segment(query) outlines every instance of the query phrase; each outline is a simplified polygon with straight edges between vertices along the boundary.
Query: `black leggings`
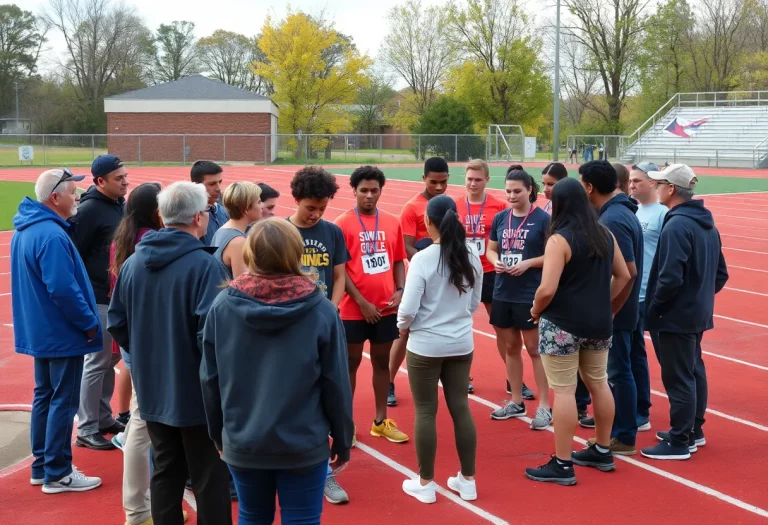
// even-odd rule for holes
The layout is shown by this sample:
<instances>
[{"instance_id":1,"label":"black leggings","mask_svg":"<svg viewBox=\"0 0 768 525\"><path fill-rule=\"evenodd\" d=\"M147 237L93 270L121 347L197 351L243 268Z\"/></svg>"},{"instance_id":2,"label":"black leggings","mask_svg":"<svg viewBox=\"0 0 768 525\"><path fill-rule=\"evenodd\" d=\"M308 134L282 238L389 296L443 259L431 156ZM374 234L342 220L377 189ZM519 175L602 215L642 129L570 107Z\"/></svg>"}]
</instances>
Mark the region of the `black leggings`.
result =
<instances>
[{"instance_id":1,"label":"black leggings","mask_svg":"<svg viewBox=\"0 0 768 525\"><path fill-rule=\"evenodd\" d=\"M438 358L420 356L407 351L407 365L409 380L415 407L415 442L420 478L431 481L434 477L434 467L437 445L436 416L438 408L438 381L442 382L445 400L454 424L454 435L463 476L474 476L477 442L475 424L469 408L467 391L473 354L452 357Z\"/></svg>"}]
</instances>

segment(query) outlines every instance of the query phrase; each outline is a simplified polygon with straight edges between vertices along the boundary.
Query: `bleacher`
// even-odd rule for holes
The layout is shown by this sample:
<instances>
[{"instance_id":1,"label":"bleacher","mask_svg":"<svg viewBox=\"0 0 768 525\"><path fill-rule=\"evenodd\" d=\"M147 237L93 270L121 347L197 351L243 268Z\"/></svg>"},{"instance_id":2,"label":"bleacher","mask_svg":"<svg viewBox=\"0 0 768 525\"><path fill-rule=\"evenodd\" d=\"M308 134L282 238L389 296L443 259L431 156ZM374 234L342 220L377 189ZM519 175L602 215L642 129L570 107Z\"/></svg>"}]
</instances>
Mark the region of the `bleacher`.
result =
<instances>
[{"instance_id":1,"label":"bleacher","mask_svg":"<svg viewBox=\"0 0 768 525\"><path fill-rule=\"evenodd\" d=\"M633 134L623 140L621 161L630 164L644 160L649 160L661 165L665 162L674 163L684 163L694 166L738 167L747 168L768 167L768 92L731 92L727 93L681 93L675 96ZM687 134L689 138L678 136L664 130L678 118L678 131ZM702 119L709 119L700 126L685 127Z\"/></svg>"}]
</instances>

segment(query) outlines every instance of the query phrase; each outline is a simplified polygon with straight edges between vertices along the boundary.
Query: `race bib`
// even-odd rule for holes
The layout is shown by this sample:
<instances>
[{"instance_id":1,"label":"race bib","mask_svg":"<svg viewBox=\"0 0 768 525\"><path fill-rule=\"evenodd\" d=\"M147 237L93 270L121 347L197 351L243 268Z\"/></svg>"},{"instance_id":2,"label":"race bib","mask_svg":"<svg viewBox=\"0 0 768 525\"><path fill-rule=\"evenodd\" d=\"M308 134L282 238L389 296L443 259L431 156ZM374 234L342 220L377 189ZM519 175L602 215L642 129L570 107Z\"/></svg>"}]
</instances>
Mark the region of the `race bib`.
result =
<instances>
[{"instance_id":1,"label":"race bib","mask_svg":"<svg viewBox=\"0 0 768 525\"><path fill-rule=\"evenodd\" d=\"M480 256L485 255L485 238L475 239L467 238L466 243L469 251L479 257Z\"/></svg>"},{"instance_id":2,"label":"race bib","mask_svg":"<svg viewBox=\"0 0 768 525\"><path fill-rule=\"evenodd\" d=\"M386 272L390 270L390 263L387 251L382 253L366 254L362 256L362 265L365 274L373 275Z\"/></svg>"},{"instance_id":3,"label":"race bib","mask_svg":"<svg viewBox=\"0 0 768 525\"><path fill-rule=\"evenodd\" d=\"M504 264L508 269L522 262L523 258L523 254L518 252L518 253L501 253L501 259Z\"/></svg>"}]
</instances>

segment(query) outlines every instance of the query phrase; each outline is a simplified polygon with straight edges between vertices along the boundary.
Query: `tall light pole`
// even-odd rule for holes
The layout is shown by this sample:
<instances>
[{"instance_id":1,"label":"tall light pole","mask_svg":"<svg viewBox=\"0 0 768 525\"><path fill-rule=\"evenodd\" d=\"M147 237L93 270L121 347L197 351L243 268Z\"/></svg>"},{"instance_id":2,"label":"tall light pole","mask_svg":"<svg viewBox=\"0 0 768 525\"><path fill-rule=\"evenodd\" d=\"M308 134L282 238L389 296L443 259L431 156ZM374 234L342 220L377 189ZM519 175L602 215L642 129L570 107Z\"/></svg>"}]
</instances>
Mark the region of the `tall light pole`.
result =
<instances>
[{"instance_id":1,"label":"tall light pole","mask_svg":"<svg viewBox=\"0 0 768 525\"><path fill-rule=\"evenodd\" d=\"M555 63L554 85L554 133L553 144L554 142L553 160L558 162L559 152L560 115L560 82L559 78L560 74L560 12L561 0L557 0L556 27Z\"/></svg>"},{"instance_id":2,"label":"tall light pole","mask_svg":"<svg viewBox=\"0 0 768 525\"><path fill-rule=\"evenodd\" d=\"M15 132L18 133L19 125L19 104L18 85L18 81L16 81L15 84L16 106L16 128Z\"/></svg>"}]
</instances>

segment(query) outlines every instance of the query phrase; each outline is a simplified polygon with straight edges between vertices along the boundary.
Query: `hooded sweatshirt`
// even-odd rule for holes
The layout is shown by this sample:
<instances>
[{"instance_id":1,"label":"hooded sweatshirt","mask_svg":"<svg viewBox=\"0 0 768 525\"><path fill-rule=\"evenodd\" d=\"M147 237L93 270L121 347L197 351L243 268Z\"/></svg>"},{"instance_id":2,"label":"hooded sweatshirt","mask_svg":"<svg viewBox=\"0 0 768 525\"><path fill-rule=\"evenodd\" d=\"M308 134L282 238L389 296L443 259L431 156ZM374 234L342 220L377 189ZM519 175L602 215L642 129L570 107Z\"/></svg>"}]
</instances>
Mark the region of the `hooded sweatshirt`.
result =
<instances>
[{"instance_id":1,"label":"hooded sweatshirt","mask_svg":"<svg viewBox=\"0 0 768 525\"><path fill-rule=\"evenodd\" d=\"M714 297L725 285L728 279L728 273L721 246L721 240L710 211L705 208L702 200L690 200L671 209L666 215L650 274L646 294L646 311L645 328L650 331L681 333L700 333L713 328Z\"/></svg>"},{"instance_id":2,"label":"hooded sweatshirt","mask_svg":"<svg viewBox=\"0 0 768 525\"><path fill-rule=\"evenodd\" d=\"M102 346L103 336L94 295L82 260L68 234L71 225L45 205L26 197L21 203L13 222L16 231L12 237L10 251L12 310L16 352L39 358L53 358L76 357L100 350ZM99 328L96 334L89 343L86 333L95 327Z\"/></svg>"},{"instance_id":3,"label":"hooded sweatshirt","mask_svg":"<svg viewBox=\"0 0 768 525\"><path fill-rule=\"evenodd\" d=\"M121 347L130 353L132 376L143 420L178 427L206 425L200 383L201 341L204 322L210 306L227 278L223 268L211 255L212 249L205 246L196 237L180 230L167 228L146 233L136 247L135 253L126 260L120 271L109 308L107 328Z\"/></svg>"},{"instance_id":4,"label":"hooded sweatshirt","mask_svg":"<svg viewBox=\"0 0 768 525\"><path fill-rule=\"evenodd\" d=\"M621 251L626 263L635 263L637 274L632 286L632 290L624 305L614 317L613 326L613 331L635 331L639 320L639 295L642 284L643 266L643 253L644 245L642 227L636 216L638 206L625 194L619 193L603 205L599 212L601 221L613 234Z\"/></svg>"},{"instance_id":5,"label":"hooded sweatshirt","mask_svg":"<svg viewBox=\"0 0 768 525\"><path fill-rule=\"evenodd\" d=\"M227 463L240 468L269 469L292 469L316 465L329 459L329 432L333 440L332 454L348 461L354 428L351 393L344 328L336 309L311 280L296 276L258 276L246 273L238 277L214 301L205 324L203 344L203 361L200 372L210 435Z\"/></svg>"},{"instance_id":6,"label":"hooded sweatshirt","mask_svg":"<svg viewBox=\"0 0 768 525\"><path fill-rule=\"evenodd\" d=\"M91 186L81 197L77 214L69 220L77 226L73 230L75 244L83 260L95 294L97 304L108 305L110 288L109 273L109 251L113 236L124 214L125 201L123 197L116 200L110 198L99 191L96 186Z\"/></svg>"}]
</instances>

